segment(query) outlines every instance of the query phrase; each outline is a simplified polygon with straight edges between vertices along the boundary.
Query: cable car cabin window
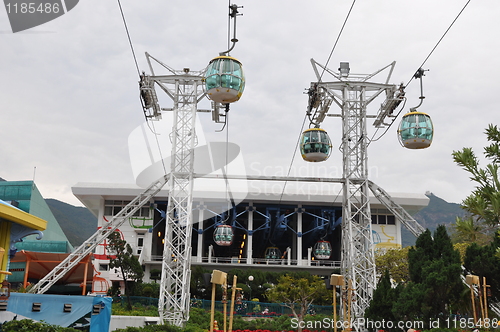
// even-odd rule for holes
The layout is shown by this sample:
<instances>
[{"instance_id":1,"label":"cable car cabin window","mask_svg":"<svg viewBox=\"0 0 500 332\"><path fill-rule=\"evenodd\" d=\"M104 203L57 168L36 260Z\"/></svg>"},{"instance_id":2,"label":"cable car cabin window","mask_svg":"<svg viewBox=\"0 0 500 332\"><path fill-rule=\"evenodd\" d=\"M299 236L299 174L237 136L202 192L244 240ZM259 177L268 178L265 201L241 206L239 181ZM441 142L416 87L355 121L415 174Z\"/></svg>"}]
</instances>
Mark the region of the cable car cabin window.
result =
<instances>
[{"instance_id":1,"label":"cable car cabin window","mask_svg":"<svg viewBox=\"0 0 500 332\"><path fill-rule=\"evenodd\" d=\"M413 114L405 117L401 124L401 137L403 140L407 140L411 138L415 137L416 123L416 116L417 115Z\"/></svg>"},{"instance_id":2,"label":"cable car cabin window","mask_svg":"<svg viewBox=\"0 0 500 332\"><path fill-rule=\"evenodd\" d=\"M215 59L209 66L207 70L206 76L208 77L209 76L214 75L219 73L219 68L221 59Z\"/></svg>"},{"instance_id":3,"label":"cable car cabin window","mask_svg":"<svg viewBox=\"0 0 500 332\"><path fill-rule=\"evenodd\" d=\"M400 129L401 133L401 139L406 140L416 138L421 138L429 140L432 140L433 133L432 124L430 117L424 114L408 114L402 120Z\"/></svg>"},{"instance_id":4,"label":"cable car cabin window","mask_svg":"<svg viewBox=\"0 0 500 332\"><path fill-rule=\"evenodd\" d=\"M224 74L220 76L220 86L226 88L228 88L236 90L240 90L241 84L242 83L241 79L235 76L231 75Z\"/></svg>"},{"instance_id":5,"label":"cable car cabin window","mask_svg":"<svg viewBox=\"0 0 500 332\"><path fill-rule=\"evenodd\" d=\"M432 140L433 133L431 119L430 121L430 117L426 116L423 114L419 114L419 128L420 132L418 133L418 137L424 138L430 140Z\"/></svg>"},{"instance_id":6,"label":"cable car cabin window","mask_svg":"<svg viewBox=\"0 0 500 332\"><path fill-rule=\"evenodd\" d=\"M207 91L208 90L213 89L220 86L221 85L220 80L220 76L218 75L211 75L213 76L208 76L205 81Z\"/></svg>"},{"instance_id":7,"label":"cable car cabin window","mask_svg":"<svg viewBox=\"0 0 500 332\"><path fill-rule=\"evenodd\" d=\"M236 62L233 62L233 75L240 77L242 77L243 76L242 69L240 64Z\"/></svg>"}]
</instances>

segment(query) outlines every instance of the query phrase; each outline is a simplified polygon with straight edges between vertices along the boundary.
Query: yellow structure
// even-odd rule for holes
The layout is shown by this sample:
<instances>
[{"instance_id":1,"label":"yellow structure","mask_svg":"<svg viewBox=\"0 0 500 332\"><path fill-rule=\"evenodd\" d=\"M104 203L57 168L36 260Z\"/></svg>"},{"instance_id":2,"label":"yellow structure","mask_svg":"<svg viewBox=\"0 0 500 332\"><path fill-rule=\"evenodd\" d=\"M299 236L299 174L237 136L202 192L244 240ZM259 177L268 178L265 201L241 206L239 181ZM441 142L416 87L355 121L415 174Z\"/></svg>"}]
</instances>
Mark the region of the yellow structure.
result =
<instances>
[{"instance_id":1,"label":"yellow structure","mask_svg":"<svg viewBox=\"0 0 500 332\"><path fill-rule=\"evenodd\" d=\"M0 276L0 282L5 279L5 274L11 274L7 271L9 248L10 248L11 234L11 228L13 223L15 223L33 230L42 231L46 229L47 225L47 221L23 211L11 205L4 202L0 202Z\"/></svg>"}]
</instances>

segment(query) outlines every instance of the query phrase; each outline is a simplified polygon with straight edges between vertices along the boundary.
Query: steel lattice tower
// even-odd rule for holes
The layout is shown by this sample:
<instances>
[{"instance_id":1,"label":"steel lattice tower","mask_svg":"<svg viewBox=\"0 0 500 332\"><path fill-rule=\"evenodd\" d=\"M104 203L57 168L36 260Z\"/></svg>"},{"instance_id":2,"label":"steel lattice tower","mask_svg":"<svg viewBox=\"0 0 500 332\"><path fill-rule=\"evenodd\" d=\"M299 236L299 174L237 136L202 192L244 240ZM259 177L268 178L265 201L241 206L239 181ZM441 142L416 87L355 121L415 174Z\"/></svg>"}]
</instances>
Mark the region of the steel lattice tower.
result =
<instances>
[{"instance_id":1,"label":"steel lattice tower","mask_svg":"<svg viewBox=\"0 0 500 332\"><path fill-rule=\"evenodd\" d=\"M349 291L353 298L350 318L351 322L364 316L365 309L369 306L376 283L376 279L371 221L369 192L371 183L368 179L368 163L367 150L369 143L367 131L367 118L372 117L367 115L367 106L385 90L387 98L383 105L388 105L392 101L402 100L395 97L397 86L388 84L395 62L372 74L364 75L349 75L348 63L342 63L339 74L311 60L318 82L313 82L309 91L311 98L315 103L311 105L308 113L312 124L318 126L324 120L327 115L340 116L342 120L342 136L340 149L343 157L343 174L342 178L343 192L343 214L342 229L341 272L345 277ZM385 83L373 83L368 80L388 68L390 69ZM327 114L332 103L337 104L341 110L340 114ZM322 75L326 71L337 79L332 82L322 82ZM316 109L313 115L312 109ZM385 111L382 106L381 112Z\"/></svg>"},{"instance_id":2,"label":"steel lattice tower","mask_svg":"<svg viewBox=\"0 0 500 332\"><path fill-rule=\"evenodd\" d=\"M192 221L192 210L194 151L197 142L195 128L196 115L198 102L204 98L203 83L203 71L193 72L187 68L180 71L174 70L146 54L153 76L143 75L141 79L141 92L145 101L144 108L152 111L147 116L154 120L160 119L161 115L155 91L155 84L159 86L174 102L173 108L169 109L162 108L161 111L173 111L173 124L170 139L172 145L170 171L168 175L169 192L166 219L160 290L159 311L161 322L181 326L189 319L191 247ZM150 59L155 60L170 72L170 75L155 76Z\"/></svg>"}]
</instances>

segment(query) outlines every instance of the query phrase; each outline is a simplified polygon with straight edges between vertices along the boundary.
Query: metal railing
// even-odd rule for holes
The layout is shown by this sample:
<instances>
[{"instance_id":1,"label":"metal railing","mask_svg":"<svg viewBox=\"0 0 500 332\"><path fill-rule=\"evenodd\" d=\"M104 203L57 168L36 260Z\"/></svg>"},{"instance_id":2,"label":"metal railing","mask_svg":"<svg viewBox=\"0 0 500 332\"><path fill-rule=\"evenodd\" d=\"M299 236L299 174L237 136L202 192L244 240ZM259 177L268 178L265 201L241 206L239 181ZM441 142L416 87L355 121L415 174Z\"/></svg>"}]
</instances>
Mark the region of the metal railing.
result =
<instances>
[{"instance_id":1,"label":"metal railing","mask_svg":"<svg viewBox=\"0 0 500 332\"><path fill-rule=\"evenodd\" d=\"M311 260L309 261L306 259L300 261L295 259L276 259L254 258L251 259L251 263L249 264L247 258L223 257L202 257L201 263L214 264L232 264L253 265L281 265L300 266L323 267L340 268L341 261L327 260ZM144 260L154 262L162 262L162 255L151 255L149 258L145 257ZM192 257L192 263L200 262L197 257Z\"/></svg>"}]
</instances>

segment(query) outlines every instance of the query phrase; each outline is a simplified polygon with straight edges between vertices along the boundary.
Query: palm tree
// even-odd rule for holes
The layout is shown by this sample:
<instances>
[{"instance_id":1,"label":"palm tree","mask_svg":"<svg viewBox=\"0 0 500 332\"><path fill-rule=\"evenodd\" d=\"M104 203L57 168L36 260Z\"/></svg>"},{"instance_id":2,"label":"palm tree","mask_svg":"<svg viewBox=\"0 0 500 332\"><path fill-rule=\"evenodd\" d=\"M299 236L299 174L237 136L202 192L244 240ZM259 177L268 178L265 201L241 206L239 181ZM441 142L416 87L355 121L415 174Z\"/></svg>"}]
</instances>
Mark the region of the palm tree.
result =
<instances>
[{"instance_id":1,"label":"palm tree","mask_svg":"<svg viewBox=\"0 0 500 332\"><path fill-rule=\"evenodd\" d=\"M460 242L484 244L488 241L488 235L484 234L485 228L482 224L477 223L472 216L468 216L463 218L457 217L454 225L453 226L455 232L454 237L456 242L460 243Z\"/></svg>"}]
</instances>

